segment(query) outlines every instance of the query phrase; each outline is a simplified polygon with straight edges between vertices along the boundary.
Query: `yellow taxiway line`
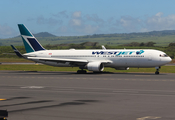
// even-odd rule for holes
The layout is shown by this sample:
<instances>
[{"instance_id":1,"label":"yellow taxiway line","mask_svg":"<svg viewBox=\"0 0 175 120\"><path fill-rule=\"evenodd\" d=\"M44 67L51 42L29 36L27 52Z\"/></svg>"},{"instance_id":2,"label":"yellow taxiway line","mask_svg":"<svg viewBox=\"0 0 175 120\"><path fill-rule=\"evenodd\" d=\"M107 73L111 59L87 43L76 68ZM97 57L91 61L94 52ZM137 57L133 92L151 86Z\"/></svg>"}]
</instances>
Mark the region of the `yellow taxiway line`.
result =
<instances>
[{"instance_id":1,"label":"yellow taxiway line","mask_svg":"<svg viewBox=\"0 0 175 120\"><path fill-rule=\"evenodd\" d=\"M3 101L7 99L5 99L0 99L0 101Z\"/></svg>"}]
</instances>

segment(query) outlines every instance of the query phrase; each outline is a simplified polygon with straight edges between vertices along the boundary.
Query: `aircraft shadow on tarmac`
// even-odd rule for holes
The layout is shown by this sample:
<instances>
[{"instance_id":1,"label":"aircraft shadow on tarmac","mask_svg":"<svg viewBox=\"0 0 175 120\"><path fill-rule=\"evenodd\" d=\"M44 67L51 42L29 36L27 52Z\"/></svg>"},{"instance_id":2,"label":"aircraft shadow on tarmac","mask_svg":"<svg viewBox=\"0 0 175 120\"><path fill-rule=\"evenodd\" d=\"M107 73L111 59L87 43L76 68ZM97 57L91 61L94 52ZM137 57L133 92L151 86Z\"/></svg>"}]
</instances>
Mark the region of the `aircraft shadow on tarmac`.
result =
<instances>
[{"instance_id":1,"label":"aircraft shadow on tarmac","mask_svg":"<svg viewBox=\"0 0 175 120\"><path fill-rule=\"evenodd\" d=\"M11 113L12 113L24 111L35 110L47 108L58 107L73 106L80 105L84 105L88 103L97 102L101 102L98 100L75 100L71 102L69 102L61 103L53 105L48 105L36 107L23 109L18 109L10 111L8 112ZM30 104L35 104L39 103L43 102L41 103L46 102L54 102L51 100L44 100L42 101L36 101L28 102L19 104L5 105L7 106L21 105ZM4 105L3 105L4 108L6 106Z\"/></svg>"},{"instance_id":2,"label":"aircraft shadow on tarmac","mask_svg":"<svg viewBox=\"0 0 175 120\"><path fill-rule=\"evenodd\" d=\"M22 103L15 104L1 105L0 107L6 107L13 106L22 105L33 104L44 103L48 102L52 102L52 100L44 100L40 101L34 101ZM7 100L6 99L6 101L7 101Z\"/></svg>"}]
</instances>

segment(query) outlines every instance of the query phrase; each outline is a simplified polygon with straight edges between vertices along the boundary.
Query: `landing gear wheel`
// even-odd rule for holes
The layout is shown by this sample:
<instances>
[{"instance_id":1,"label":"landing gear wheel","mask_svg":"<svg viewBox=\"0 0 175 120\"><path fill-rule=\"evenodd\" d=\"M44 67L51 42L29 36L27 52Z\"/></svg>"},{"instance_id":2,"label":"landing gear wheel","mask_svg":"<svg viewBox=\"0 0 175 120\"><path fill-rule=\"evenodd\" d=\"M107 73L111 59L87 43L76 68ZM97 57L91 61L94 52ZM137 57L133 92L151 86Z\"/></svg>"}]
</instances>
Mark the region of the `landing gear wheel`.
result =
<instances>
[{"instance_id":1,"label":"landing gear wheel","mask_svg":"<svg viewBox=\"0 0 175 120\"><path fill-rule=\"evenodd\" d=\"M158 66L160 67L155 67L156 71L156 72L154 73L158 75L159 73L159 69L162 67Z\"/></svg>"},{"instance_id":2,"label":"landing gear wheel","mask_svg":"<svg viewBox=\"0 0 175 120\"><path fill-rule=\"evenodd\" d=\"M82 73L85 74L88 72L85 70L83 70Z\"/></svg>"},{"instance_id":3,"label":"landing gear wheel","mask_svg":"<svg viewBox=\"0 0 175 120\"><path fill-rule=\"evenodd\" d=\"M159 74L158 70L157 72L156 70L155 74Z\"/></svg>"}]
</instances>

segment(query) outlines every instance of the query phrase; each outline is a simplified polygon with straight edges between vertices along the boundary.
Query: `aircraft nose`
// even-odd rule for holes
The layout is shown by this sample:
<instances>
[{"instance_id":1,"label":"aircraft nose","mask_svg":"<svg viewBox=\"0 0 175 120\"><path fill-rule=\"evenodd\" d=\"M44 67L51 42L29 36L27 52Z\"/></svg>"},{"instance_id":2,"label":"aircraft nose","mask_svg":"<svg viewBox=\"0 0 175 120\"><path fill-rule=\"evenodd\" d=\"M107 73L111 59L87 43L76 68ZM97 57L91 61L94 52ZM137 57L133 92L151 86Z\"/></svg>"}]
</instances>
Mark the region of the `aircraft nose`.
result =
<instances>
[{"instance_id":1,"label":"aircraft nose","mask_svg":"<svg viewBox=\"0 0 175 120\"><path fill-rule=\"evenodd\" d=\"M172 61L173 60L169 57L166 57L163 61L166 63L168 63Z\"/></svg>"},{"instance_id":2,"label":"aircraft nose","mask_svg":"<svg viewBox=\"0 0 175 120\"><path fill-rule=\"evenodd\" d=\"M165 64L163 65L167 64L173 60L169 57L162 57L161 62L162 60L162 64Z\"/></svg>"},{"instance_id":3,"label":"aircraft nose","mask_svg":"<svg viewBox=\"0 0 175 120\"><path fill-rule=\"evenodd\" d=\"M172 61L172 60L169 56L167 60L168 63Z\"/></svg>"}]
</instances>

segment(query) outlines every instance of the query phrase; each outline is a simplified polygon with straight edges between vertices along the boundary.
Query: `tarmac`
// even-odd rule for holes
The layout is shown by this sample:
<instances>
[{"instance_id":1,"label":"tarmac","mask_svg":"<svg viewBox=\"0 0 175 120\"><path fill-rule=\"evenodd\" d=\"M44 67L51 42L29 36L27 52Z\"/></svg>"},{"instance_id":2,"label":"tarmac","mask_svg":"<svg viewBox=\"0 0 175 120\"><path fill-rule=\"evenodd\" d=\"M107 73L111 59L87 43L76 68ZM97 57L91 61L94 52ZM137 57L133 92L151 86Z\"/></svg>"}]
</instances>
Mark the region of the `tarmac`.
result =
<instances>
[{"instance_id":1,"label":"tarmac","mask_svg":"<svg viewBox=\"0 0 175 120\"><path fill-rule=\"evenodd\" d=\"M167 73L160 73L158 76L153 73L112 73L94 74L90 73L84 74L77 74L74 72L48 72L26 71L0 71L0 110L7 109L9 113L8 120L77 120L153 120L174 120L175 116L174 112L175 108L175 74Z\"/></svg>"}]
</instances>

